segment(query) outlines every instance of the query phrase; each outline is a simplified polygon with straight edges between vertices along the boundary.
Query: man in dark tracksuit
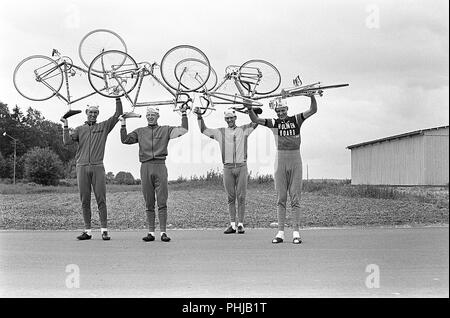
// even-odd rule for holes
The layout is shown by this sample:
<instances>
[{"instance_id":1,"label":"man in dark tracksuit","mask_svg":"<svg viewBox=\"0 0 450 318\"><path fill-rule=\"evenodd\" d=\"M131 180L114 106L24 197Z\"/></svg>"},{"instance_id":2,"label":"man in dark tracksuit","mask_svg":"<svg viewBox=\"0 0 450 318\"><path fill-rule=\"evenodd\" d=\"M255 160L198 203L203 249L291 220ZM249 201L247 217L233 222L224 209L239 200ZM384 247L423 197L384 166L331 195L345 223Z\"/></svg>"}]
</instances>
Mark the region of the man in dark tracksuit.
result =
<instances>
[{"instance_id":1,"label":"man in dark tracksuit","mask_svg":"<svg viewBox=\"0 0 450 318\"><path fill-rule=\"evenodd\" d=\"M291 199L291 204L294 216L293 233L293 243L298 244L302 243L299 232L300 210L300 200L302 184L302 162L300 152L301 137L300 134L300 127L305 120L317 112L317 103L314 95L309 95L311 102L309 109L299 114L292 116L288 116L288 107L286 101L280 98L275 99L274 108L278 118L274 119L264 119L257 116L252 109L251 105L247 105L252 122L268 127L272 132L275 138L275 142L277 149L275 165L274 179L277 196L278 233L271 243L282 243L284 239L284 229L286 214L286 205L288 193Z\"/></svg>"},{"instance_id":2,"label":"man in dark tracksuit","mask_svg":"<svg viewBox=\"0 0 450 318\"><path fill-rule=\"evenodd\" d=\"M84 125L75 128L73 132L69 132L67 119L60 119L64 122L63 137L63 141L64 145L70 145L77 141L78 145L76 156L76 163L77 181L81 199L85 230L81 235L76 238L83 240L91 239L91 186L95 195L98 207L101 226L102 240L110 240L107 230L106 184L105 171L103 161L107 137L118 121L119 116L123 113L121 100L117 97L116 102L116 110L113 116L104 122L97 123L97 117L99 113L99 106L89 106L86 110L87 120Z\"/></svg>"},{"instance_id":3,"label":"man in dark tracksuit","mask_svg":"<svg viewBox=\"0 0 450 318\"><path fill-rule=\"evenodd\" d=\"M146 117L148 122L147 126L139 128L128 134L127 134L125 118L121 117L121 141L125 144L139 143L139 161L142 162L140 171L142 190L145 202L149 230L148 235L142 239L147 242L155 240L155 194L158 207L158 220L159 218L161 240L168 243L170 240L166 233L167 213L168 183L168 175L165 160L168 153L167 148L170 140L184 135L188 130L188 123L186 110L182 110L182 123L181 127L169 126L159 126L157 122L159 117L159 108L148 108Z\"/></svg>"}]
</instances>

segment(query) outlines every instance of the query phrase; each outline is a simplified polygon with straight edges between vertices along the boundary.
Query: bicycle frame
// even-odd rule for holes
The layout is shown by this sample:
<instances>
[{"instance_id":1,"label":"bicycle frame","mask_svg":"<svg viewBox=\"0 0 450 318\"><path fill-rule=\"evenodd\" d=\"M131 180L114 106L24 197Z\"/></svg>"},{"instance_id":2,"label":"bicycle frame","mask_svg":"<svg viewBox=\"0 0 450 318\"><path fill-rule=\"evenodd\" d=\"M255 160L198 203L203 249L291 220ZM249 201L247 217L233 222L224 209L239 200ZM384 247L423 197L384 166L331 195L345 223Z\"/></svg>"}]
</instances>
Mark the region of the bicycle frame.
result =
<instances>
[{"instance_id":1,"label":"bicycle frame","mask_svg":"<svg viewBox=\"0 0 450 318\"><path fill-rule=\"evenodd\" d=\"M207 105L206 107L202 107L199 109L204 109L202 113L203 115L208 110L215 110L214 106L215 104L222 105L237 105L241 104L243 106L239 107L235 106L231 107L237 111L245 113L247 112L247 108L243 105L248 103L253 105L255 107L259 107L263 104L255 102L250 98L255 95L255 89L261 77L258 69L258 75L256 79L256 83L253 89L247 95L244 91L244 88L239 81L239 77L243 74L239 72L239 66L231 65L226 67L225 71L225 75L221 82L211 90L209 90L204 86L201 98L206 101ZM227 81L232 81L239 92L240 95L217 92ZM215 101L213 102L212 98L216 98L221 101ZM249 79L249 73L244 75Z\"/></svg>"},{"instance_id":2,"label":"bicycle frame","mask_svg":"<svg viewBox=\"0 0 450 318\"><path fill-rule=\"evenodd\" d=\"M291 97L300 96L305 96L316 95L323 96L323 90L327 89L343 87L349 86L349 84L339 84L323 86L322 87L320 82L316 82L316 83L305 85L287 88L283 89L278 93L273 94L265 96L260 96L252 98L254 100L259 100L269 98L274 98L281 97L282 99Z\"/></svg>"},{"instance_id":3,"label":"bicycle frame","mask_svg":"<svg viewBox=\"0 0 450 318\"><path fill-rule=\"evenodd\" d=\"M140 62L142 63L137 63L139 68L124 70L126 71L111 72L110 77L115 79L124 94L124 97L132 104L132 110L131 114L133 113L135 107L160 106L165 105L173 105L176 112L181 107L188 106L188 103L192 102L190 95L179 90L173 90L154 74L154 69L159 65L156 63ZM146 76L150 76L152 78L167 91L175 98L170 100L142 102L138 102L140 92L143 81ZM138 77L134 98L132 98L123 85L121 76L129 74L131 72L131 77L136 76ZM180 96L186 97L186 100L180 100ZM129 117L137 117L133 115L129 115ZM177 105L181 104L179 108Z\"/></svg>"},{"instance_id":4,"label":"bicycle frame","mask_svg":"<svg viewBox=\"0 0 450 318\"><path fill-rule=\"evenodd\" d=\"M52 91L56 95L53 95L57 97L62 100L67 104L69 108L67 112L63 116L63 118L67 118L73 115L77 114L81 112L80 110L71 110L71 104L72 104L96 94L95 91L81 97L71 100L70 88L69 83L69 76L75 76L75 72L70 70L75 69L84 73L89 71L79 66L74 65L69 57L61 56L58 51L54 49L52 53L52 57L56 55L59 57L55 60L58 64L52 68L41 74L38 74L36 69L34 72L36 76L36 80L40 82ZM63 82L65 82L65 86L66 96L63 95L46 81L45 77L53 72L58 69L58 68L62 70ZM101 76L97 75L96 76L101 78ZM70 62L66 61L70 59Z\"/></svg>"}]
</instances>

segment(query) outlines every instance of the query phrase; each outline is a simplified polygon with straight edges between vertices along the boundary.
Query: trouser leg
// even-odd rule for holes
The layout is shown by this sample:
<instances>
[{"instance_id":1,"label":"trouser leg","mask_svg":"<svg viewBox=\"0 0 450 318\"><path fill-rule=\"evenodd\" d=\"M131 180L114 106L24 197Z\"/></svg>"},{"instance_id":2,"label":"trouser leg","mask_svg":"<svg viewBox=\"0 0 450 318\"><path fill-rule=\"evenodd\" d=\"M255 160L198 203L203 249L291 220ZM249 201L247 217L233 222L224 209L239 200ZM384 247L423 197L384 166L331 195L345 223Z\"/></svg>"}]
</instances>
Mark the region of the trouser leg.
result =
<instances>
[{"instance_id":1,"label":"trouser leg","mask_svg":"<svg viewBox=\"0 0 450 318\"><path fill-rule=\"evenodd\" d=\"M236 189L236 193L238 205L238 220L241 224L242 223L244 222L245 210L245 204L247 187L248 179L248 172L246 164L245 166L238 168L238 172Z\"/></svg>"},{"instance_id":2,"label":"trouser leg","mask_svg":"<svg viewBox=\"0 0 450 318\"><path fill-rule=\"evenodd\" d=\"M106 194L106 183L105 170L103 165L97 166L92 167L93 171L92 182L94 192L96 199L99 212L99 217L102 228L107 228L107 217Z\"/></svg>"},{"instance_id":3,"label":"trouser leg","mask_svg":"<svg viewBox=\"0 0 450 318\"><path fill-rule=\"evenodd\" d=\"M288 186L293 216L293 231L299 231L300 213L300 203L302 184L302 166L301 161L292 163L290 174L290 178L288 182L289 186Z\"/></svg>"},{"instance_id":4,"label":"trouser leg","mask_svg":"<svg viewBox=\"0 0 450 318\"><path fill-rule=\"evenodd\" d=\"M145 203L147 219L148 224L149 232L155 232L155 191L151 173L150 164L145 162L141 164L140 175L141 173L141 186L144 199Z\"/></svg>"},{"instance_id":5,"label":"trouser leg","mask_svg":"<svg viewBox=\"0 0 450 318\"><path fill-rule=\"evenodd\" d=\"M168 188L168 175L167 168L165 164L154 164L155 172L154 170L155 180L155 185L156 199L158 207L158 216L160 228L160 232L165 232L167 224L167 210Z\"/></svg>"},{"instance_id":6,"label":"trouser leg","mask_svg":"<svg viewBox=\"0 0 450 318\"><path fill-rule=\"evenodd\" d=\"M287 180L285 166L282 162L278 162L274 173L275 179L275 187L277 195L277 206L278 228L279 231L284 231L286 215L287 190Z\"/></svg>"},{"instance_id":7,"label":"trouser leg","mask_svg":"<svg viewBox=\"0 0 450 318\"><path fill-rule=\"evenodd\" d=\"M85 229L91 229L91 175L89 169L89 167L85 166L77 166L76 168L77 176L77 180L80 197L82 208L83 219L85 225Z\"/></svg>"},{"instance_id":8,"label":"trouser leg","mask_svg":"<svg viewBox=\"0 0 450 318\"><path fill-rule=\"evenodd\" d=\"M235 207L236 197L235 178L233 174L233 169L229 168L224 168L223 173L223 177L224 187L227 194L227 198L229 214L231 223L236 221L236 205Z\"/></svg>"}]
</instances>

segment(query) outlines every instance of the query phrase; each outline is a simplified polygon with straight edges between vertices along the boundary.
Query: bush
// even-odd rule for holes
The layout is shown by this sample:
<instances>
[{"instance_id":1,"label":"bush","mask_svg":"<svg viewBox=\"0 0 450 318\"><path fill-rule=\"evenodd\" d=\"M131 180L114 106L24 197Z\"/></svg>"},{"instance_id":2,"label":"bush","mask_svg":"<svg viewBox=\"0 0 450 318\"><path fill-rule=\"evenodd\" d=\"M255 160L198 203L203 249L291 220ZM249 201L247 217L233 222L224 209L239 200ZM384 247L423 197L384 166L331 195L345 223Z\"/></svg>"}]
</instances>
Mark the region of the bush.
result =
<instances>
[{"instance_id":1,"label":"bush","mask_svg":"<svg viewBox=\"0 0 450 318\"><path fill-rule=\"evenodd\" d=\"M38 184L47 185L58 185L59 180L62 176L63 170L63 164L59 158L51 149L47 148L43 148L35 147L28 151L24 156L25 176L30 182L34 182Z\"/></svg>"},{"instance_id":2,"label":"bush","mask_svg":"<svg viewBox=\"0 0 450 318\"><path fill-rule=\"evenodd\" d=\"M135 185L135 180L132 174L129 172L119 171L121 172L118 172L114 180L115 180L117 184Z\"/></svg>"},{"instance_id":3,"label":"bush","mask_svg":"<svg viewBox=\"0 0 450 318\"><path fill-rule=\"evenodd\" d=\"M108 174L107 172L105 176L106 178L106 183L109 184L113 184L114 182L115 177L113 172L108 172Z\"/></svg>"}]
</instances>

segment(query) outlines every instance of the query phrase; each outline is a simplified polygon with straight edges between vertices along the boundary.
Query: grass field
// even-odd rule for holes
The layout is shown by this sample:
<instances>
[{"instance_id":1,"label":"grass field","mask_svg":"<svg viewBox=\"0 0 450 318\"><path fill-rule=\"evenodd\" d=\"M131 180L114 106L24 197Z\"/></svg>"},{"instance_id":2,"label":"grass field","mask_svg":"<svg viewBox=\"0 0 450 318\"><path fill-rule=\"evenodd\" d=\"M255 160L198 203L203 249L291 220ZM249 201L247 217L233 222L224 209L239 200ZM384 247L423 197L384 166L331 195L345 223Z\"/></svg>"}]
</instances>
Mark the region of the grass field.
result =
<instances>
[{"instance_id":1,"label":"grass field","mask_svg":"<svg viewBox=\"0 0 450 318\"><path fill-rule=\"evenodd\" d=\"M333 182L325 181L308 181L303 186L301 222L303 227L366 226L382 226L448 224L449 216L449 204L448 187L409 187L405 188L362 186L351 186L348 181ZM36 185L20 184L12 185L0 184L0 204L1 222L0 229L82 229L83 227L78 191L76 186L45 187ZM208 180L180 180L169 183L168 222L172 228L208 228L225 227L228 222L228 210L225 192L219 177ZM140 186L107 185L107 200L109 229L135 229L146 228L146 219L143 199ZM249 228L264 228L276 221L276 195L274 191L273 180L269 178L255 178L248 185L245 226ZM93 227L99 227L98 216L95 199L92 194ZM289 208L287 224L290 224L291 214Z\"/></svg>"}]
</instances>

